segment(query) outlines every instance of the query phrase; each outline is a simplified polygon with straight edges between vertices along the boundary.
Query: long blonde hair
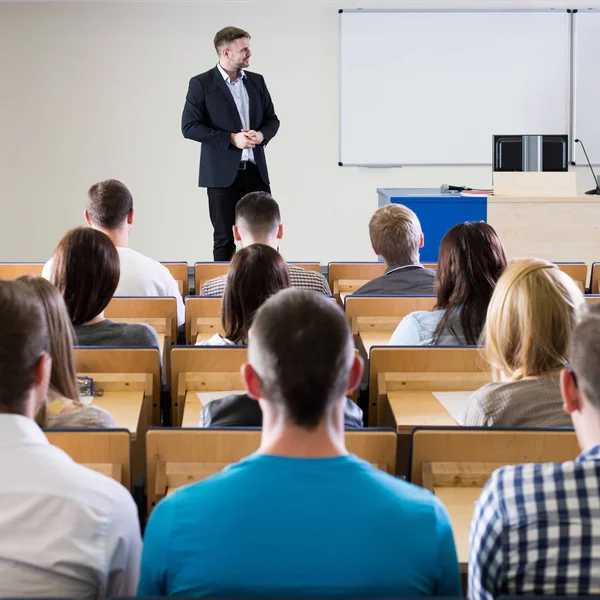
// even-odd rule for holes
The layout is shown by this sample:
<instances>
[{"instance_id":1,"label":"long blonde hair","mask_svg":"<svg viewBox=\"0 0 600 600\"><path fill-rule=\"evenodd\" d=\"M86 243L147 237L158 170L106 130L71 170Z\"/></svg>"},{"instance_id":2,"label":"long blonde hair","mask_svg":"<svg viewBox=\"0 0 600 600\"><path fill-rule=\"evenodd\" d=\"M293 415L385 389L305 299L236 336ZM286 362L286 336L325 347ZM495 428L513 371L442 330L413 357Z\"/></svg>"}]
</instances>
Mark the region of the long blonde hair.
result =
<instances>
[{"instance_id":1,"label":"long blonde hair","mask_svg":"<svg viewBox=\"0 0 600 600\"><path fill-rule=\"evenodd\" d=\"M584 297L573 280L552 263L539 259L521 259L510 264L499 279L488 308L484 334L486 359L490 365L495 380L506 379L515 381L527 377L534 377L550 373L562 367L567 358L567 350L576 321L578 311L584 303Z\"/></svg>"},{"instance_id":2,"label":"long blonde hair","mask_svg":"<svg viewBox=\"0 0 600 600\"><path fill-rule=\"evenodd\" d=\"M79 405L80 403L78 391L76 371L73 353L73 347L74 335L68 312L62 296L55 286L45 279L28 275L20 277L16 280L24 286L42 302L46 316L50 339L50 354L52 361L51 377L48 395L52 398L62 397L70 400Z\"/></svg>"}]
</instances>

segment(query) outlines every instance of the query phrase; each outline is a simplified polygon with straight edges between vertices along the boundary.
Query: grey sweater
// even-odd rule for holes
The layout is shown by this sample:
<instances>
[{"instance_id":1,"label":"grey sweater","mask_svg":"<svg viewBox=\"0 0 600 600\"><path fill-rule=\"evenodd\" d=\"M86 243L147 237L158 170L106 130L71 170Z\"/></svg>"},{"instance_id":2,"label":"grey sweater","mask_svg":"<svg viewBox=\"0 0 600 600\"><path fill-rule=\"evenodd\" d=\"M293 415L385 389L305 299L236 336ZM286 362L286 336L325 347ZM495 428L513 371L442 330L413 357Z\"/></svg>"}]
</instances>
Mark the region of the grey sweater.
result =
<instances>
[{"instance_id":1,"label":"grey sweater","mask_svg":"<svg viewBox=\"0 0 600 600\"><path fill-rule=\"evenodd\" d=\"M101 407L92 405L85 405L71 412L48 415L46 427L51 428L115 428L116 426L112 415Z\"/></svg>"},{"instance_id":2,"label":"grey sweater","mask_svg":"<svg viewBox=\"0 0 600 600\"><path fill-rule=\"evenodd\" d=\"M82 346L153 347L158 347L159 343L157 335L155 331L151 326L141 323L126 323L116 322L106 319L101 322L89 325L75 325L74 328L77 340L77 345Z\"/></svg>"}]
</instances>

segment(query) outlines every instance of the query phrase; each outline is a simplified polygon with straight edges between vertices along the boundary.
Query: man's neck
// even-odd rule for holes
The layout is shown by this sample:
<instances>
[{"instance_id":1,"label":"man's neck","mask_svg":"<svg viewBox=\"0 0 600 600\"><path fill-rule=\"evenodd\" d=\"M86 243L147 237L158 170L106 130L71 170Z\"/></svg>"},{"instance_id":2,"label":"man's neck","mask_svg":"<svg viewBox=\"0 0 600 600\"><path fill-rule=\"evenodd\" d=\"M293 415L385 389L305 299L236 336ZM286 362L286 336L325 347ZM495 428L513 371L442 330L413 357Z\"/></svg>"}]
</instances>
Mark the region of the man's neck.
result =
<instances>
[{"instance_id":1,"label":"man's neck","mask_svg":"<svg viewBox=\"0 0 600 600\"><path fill-rule=\"evenodd\" d=\"M128 231L126 227L123 227L109 230L107 229L96 228L108 236L116 247L127 248L128 246Z\"/></svg>"},{"instance_id":2,"label":"man's neck","mask_svg":"<svg viewBox=\"0 0 600 600\"><path fill-rule=\"evenodd\" d=\"M262 454L282 456L294 458L326 458L349 454L345 446L344 436L343 403L341 409L337 411L329 417L324 418L321 424L312 430L300 427L286 422L281 415L277 415L263 409L263 424L261 444L258 452Z\"/></svg>"},{"instance_id":3,"label":"man's neck","mask_svg":"<svg viewBox=\"0 0 600 600\"><path fill-rule=\"evenodd\" d=\"M242 70L236 69L234 69L224 66L219 60L219 64L224 71L226 72L229 77L231 82L235 82L241 75Z\"/></svg>"},{"instance_id":4,"label":"man's neck","mask_svg":"<svg viewBox=\"0 0 600 600\"><path fill-rule=\"evenodd\" d=\"M249 236L243 236L242 243L243 247L247 247L254 244L261 244L269 246L275 250L279 251L278 239L275 237L271 238L267 237L263 238L256 238Z\"/></svg>"},{"instance_id":5,"label":"man's neck","mask_svg":"<svg viewBox=\"0 0 600 600\"><path fill-rule=\"evenodd\" d=\"M581 448L582 452L586 452L599 445L600 445L600 415L594 414L586 414L580 413L576 415L578 416L572 415L574 425L578 441Z\"/></svg>"}]
</instances>

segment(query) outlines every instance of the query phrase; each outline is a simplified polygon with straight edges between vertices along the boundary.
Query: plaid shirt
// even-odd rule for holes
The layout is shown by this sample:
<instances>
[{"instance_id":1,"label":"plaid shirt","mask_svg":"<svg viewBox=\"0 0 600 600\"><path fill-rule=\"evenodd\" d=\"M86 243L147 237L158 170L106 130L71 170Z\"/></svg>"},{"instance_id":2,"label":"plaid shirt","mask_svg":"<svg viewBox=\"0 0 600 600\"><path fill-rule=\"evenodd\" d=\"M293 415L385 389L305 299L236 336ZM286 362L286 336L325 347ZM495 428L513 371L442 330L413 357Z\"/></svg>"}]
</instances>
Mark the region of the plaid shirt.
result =
<instances>
[{"instance_id":1,"label":"plaid shirt","mask_svg":"<svg viewBox=\"0 0 600 600\"><path fill-rule=\"evenodd\" d=\"M501 595L529 595L576 596L600 593L600 445L580 455L575 461L563 463L531 464L503 467L494 472L476 503L470 534L469 584L468 599L488 600Z\"/></svg>"},{"instance_id":2,"label":"plaid shirt","mask_svg":"<svg viewBox=\"0 0 600 600\"><path fill-rule=\"evenodd\" d=\"M315 271L306 270L288 263L289 274L291 286L306 289L326 295L332 295L328 283L322 274ZM201 288L200 296L222 296L225 289L227 279L227 275L223 275L206 281Z\"/></svg>"}]
</instances>

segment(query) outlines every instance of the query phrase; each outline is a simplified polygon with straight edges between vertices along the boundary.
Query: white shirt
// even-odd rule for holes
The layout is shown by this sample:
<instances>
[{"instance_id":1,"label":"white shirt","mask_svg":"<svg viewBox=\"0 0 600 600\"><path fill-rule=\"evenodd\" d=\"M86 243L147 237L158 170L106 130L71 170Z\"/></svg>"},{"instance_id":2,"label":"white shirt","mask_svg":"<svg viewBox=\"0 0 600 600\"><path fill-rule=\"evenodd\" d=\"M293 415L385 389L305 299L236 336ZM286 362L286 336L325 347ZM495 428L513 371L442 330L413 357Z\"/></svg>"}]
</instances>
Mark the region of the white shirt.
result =
<instances>
[{"instance_id":1,"label":"white shirt","mask_svg":"<svg viewBox=\"0 0 600 600\"><path fill-rule=\"evenodd\" d=\"M135 596L138 581L141 541L137 510L130 493L118 482L75 463L66 453L50 444L41 430L33 420L19 415L0 414L0 597L39 597L101 599L111 596Z\"/></svg>"},{"instance_id":2,"label":"white shirt","mask_svg":"<svg viewBox=\"0 0 600 600\"><path fill-rule=\"evenodd\" d=\"M114 296L162 296L175 297L177 302L177 322L179 327L185 323L185 307L177 283L167 268L160 263L130 248L122 247L117 247L120 259L120 279ZM42 277L50 279L53 261L51 258L45 265L42 272Z\"/></svg>"},{"instance_id":3,"label":"white shirt","mask_svg":"<svg viewBox=\"0 0 600 600\"><path fill-rule=\"evenodd\" d=\"M233 83L225 70L221 67L220 62L216 64L227 86L230 91L238 111L243 128L250 130L249 105L249 96L245 85L243 81L246 77L244 70L241 70L240 76ZM253 149L242 149L241 161L249 161L254 162L254 156Z\"/></svg>"}]
</instances>

